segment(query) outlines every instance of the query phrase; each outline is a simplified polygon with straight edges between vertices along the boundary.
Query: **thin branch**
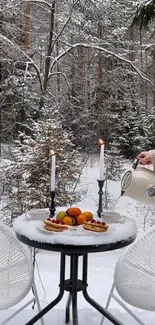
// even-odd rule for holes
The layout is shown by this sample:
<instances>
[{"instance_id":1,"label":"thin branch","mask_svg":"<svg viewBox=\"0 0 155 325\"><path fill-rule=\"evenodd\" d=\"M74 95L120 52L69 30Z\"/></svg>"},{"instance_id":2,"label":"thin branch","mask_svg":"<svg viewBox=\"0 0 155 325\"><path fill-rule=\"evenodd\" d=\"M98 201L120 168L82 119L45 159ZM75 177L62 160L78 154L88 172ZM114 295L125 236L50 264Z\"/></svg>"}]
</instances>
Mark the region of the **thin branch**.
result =
<instances>
[{"instance_id":1,"label":"thin branch","mask_svg":"<svg viewBox=\"0 0 155 325\"><path fill-rule=\"evenodd\" d=\"M53 0L52 3L50 15L50 24L49 35L49 39L47 47L47 56L45 60L45 69L43 85L43 91L45 92L47 88L48 76L49 76L50 68L50 60L51 62L50 56L52 52L53 35L54 29L55 10L56 0ZM43 103L42 104L43 106Z\"/></svg>"},{"instance_id":2,"label":"thin branch","mask_svg":"<svg viewBox=\"0 0 155 325\"><path fill-rule=\"evenodd\" d=\"M48 82L50 78L55 75L62 75L64 78L66 82L69 89L70 89L70 85L68 83L67 78L65 74L61 72L54 72L50 74L48 78Z\"/></svg>"},{"instance_id":3,"label":"thin branch","mask_svg":"<svg viewBox=\"0 0 155 325\"><path fill-rule=\"evenodd\" d=\"M17 122L16 120L16 124L21 126L25 128L31 132L32 132L32 127L27 125L27 124L21 122Z\"/></svg>"},{"instance_id":4,"label":"thin branch","mask_svg":"<svg viewBox=\"0 0 155 325\"><path fill-rule=\"evenodd\" d=\"M24 3L29 2L27 3L31 3L40 4L40 3L45 5L49 7L51 10L51 4L50 4L47 2L43 0L24 0Z\"/></svg>"},{"instance_id":5,"label":"thin branch","mask_svg":"<svg viewBox=\"0 0 155 325\"><path fill-rule=\"evenodd\" d=\"M33 63L35 62L28 62L29 65L32 65L36 72L39 80L40 88L42 94L43 92L43 87L40 73L38 67Z\"/></svg>"},{"instance_id":6,"label":"thin branch","mask_svg":"<svg viewBox=\"0 0 155 325\"><path fill-rule=\"evenodd\" d=\"M55 39L54 38L53 44L51 49L53 49L54 46L58 39L59 39L65 28L69 22L71 18L71 15L70 15L64 24L64 25L60 31Z\"/></svg>"},{"instance_id":7,"label":"thin branch","mask_svg":"<svg viewBox=\"0 0 155 325\"><path fill-rule=\"evenodd\" d=\"M153 83L140 72L138 68L136 68L134 64L129 60L124 58L117 54L116 54L113 52L97 45L87 44L83 43L69 44L65 42L62 42L68 46L68 48L57 56L52 63L50 70L52 70L54 66L59 60L73 49L80 47L89 48L98 50L115 57L120 60L130 65L139 75L144 81L149 83L151 86L155 87L155 84Z\"/></svg>"},{"instance_id":8,"label":"thin branch","mask_svg":"<svg viewBox=\"0 0 155 325\"><path fill-rule=\"evenodd\" d=\"M147 217L149 213L150 209L150 206L147 210L147 211L144 217L143 226L143 231L147 230L146 229L146 225Z\"/></svg>"},{"instance_id":9,"label":"thin branch","mask_svg":"<svg viewBox=\"0 0 155 325\"><path fill-rule=\"evenodd\" d=\"M29 65L27 61L26 63L26 66L24 76L24 81L26 81L28 69Z\"/></svg>"},{"instance_id":10,"label":"thin branch","mask_svg":"<svg viewBox=\"0 0 155 325\"><path fill-rule=\"evenodd\" d=\"M52 50L55 44L62 34L65 28L69 22L71 18L73 9L74 9L74 7L79 1L80 0L76 0L73 4L71 8L69 17L68 18L64 24L62 28L53 42L52 48Z\"/></svg>"}]
</instances>

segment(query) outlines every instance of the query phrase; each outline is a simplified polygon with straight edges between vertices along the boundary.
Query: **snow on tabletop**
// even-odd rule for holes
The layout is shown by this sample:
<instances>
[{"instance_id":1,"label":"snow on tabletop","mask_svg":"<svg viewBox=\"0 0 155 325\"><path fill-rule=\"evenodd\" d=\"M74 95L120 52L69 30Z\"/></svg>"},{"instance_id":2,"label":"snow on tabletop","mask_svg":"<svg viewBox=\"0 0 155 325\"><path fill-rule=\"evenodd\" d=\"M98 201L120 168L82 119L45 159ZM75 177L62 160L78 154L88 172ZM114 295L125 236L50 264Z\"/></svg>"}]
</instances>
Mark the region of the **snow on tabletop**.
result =
<instances>
[{"instance_id":1,"label":"snow on tabletop","mask_svg":"<svg viewBox=\"0 0 155 325\"><path fill-rule=\"evenodd\" d=\"M108 231L103 233L97 233L85 230L84 230L82 225L76 227L77 231L71 229L58 233L50 232L46 232L37 228L42 228L43 230L43 226L44 214L46 217L48 209L43 209L43 219L39 215L39 219L36 219L33 214L33 219L28 212L20 216L15 220L14 225L14 231L19 234L25 236L29 239L44 243L58 244L71 245L83 246L90 245L97 245L113 243L123 240L127 240L131 238L136 236L137 232L137 228L135 220L130 218L126 217L124 223L110 223ZM64 208L60 208L56 210L56 214L61 210L66 210ZM97 215L93 214L96 220L102 220L98 219ZM40 214L41 209L38 213Z\"/></svg>"}]
</instances>

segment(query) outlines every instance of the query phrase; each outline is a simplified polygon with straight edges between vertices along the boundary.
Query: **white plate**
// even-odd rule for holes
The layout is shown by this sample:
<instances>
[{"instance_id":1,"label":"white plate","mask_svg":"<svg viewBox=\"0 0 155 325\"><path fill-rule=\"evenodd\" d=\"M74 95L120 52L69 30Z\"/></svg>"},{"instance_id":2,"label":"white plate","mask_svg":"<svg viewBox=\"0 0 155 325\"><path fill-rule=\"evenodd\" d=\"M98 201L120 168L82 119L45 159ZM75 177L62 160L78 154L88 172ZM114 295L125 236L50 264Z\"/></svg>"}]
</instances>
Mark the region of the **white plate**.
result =
<instances>
[{"instance_id":1,"label":"white plate","mask_svg":"<svg viewBox=\"0 0 155 325\"><path fill-rule=\"evenodd\" d=\"M56 235L60 233L56 232L55 232L47 230L44 228L44 224L40 224L42 225L38 225L37 228L39 230L45 233L52 234L52 235L55 234L56 234Z\"/></svg>"}]
</instances>

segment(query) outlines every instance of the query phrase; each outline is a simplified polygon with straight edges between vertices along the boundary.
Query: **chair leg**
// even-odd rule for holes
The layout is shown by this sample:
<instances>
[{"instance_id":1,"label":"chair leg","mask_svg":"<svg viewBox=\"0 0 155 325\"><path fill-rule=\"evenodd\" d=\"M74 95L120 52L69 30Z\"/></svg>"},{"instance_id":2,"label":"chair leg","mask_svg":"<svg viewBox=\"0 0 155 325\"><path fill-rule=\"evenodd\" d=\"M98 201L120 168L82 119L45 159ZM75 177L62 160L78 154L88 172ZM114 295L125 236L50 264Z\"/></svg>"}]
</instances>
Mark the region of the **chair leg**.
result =
<instances>
[{"instance_id":1,"label":"chair leg","mask_svg":"<svg viewBox=\"0 0 155 325\"><path fill-rule=\"evenodd\" d=\"M108 310L109 305L111 300L114 289L114 283L113 283L109 294L107 302L105 308L105 310ZM104 315L101 320L100 325L104 325L103 324L105 317Z\"/></svg>"},{"instance_id":2,"label":"chair leg","mask_svg":"<svg viewBox=\"0 0 155 325\"><path fill-rule=\"evenodd\" d=\"M0 325L5 325L6 324L17 315L28 306L34 302L34 298L33 298L25 304L20 308L13 313L12 312L11 316L7 317L3 322L0 322Z\"/></svg>"},{"instance_id":3,"label":"chair leg","mask_svg":"<svg viewBox=\"0 0 155 325\"><path fill-rule=\"evenodd\" d=\"M137 321L139 325L145 325L145 323L140 320L125 304L118 298L115 296L114 291L114 287L115 289L114 282L111 288L107 302L105 308L107 310L109 306L111 299L113 299L123 308L129 313L131 317L132 317ZM104 325L103 324L105 317L103 316L101 320L100 325Z\"/></svg>"},{"instance_id":4,"label":"chair leg","mask_svg":"<svg viewBox=\"0 0 155 325\"><path fill-rule=\"evenodd\" d=\"M35 283L35 281L33 281L32 290L33 294L34 294L37 306L39 312L41 311L41 307L39 298L37 290ZM34 247L34 249L30 248L31 250L32 259L33 263L33 272L35 272L36 256L37 251ZM45 325L43 317L41 318L40 319L41 325Z\"/></svg>"},{"instance_id":5,"label":"chair leg","mask_svg":"<svg viewBox=\"0 0 155 325\"><path fill-rule=\"evenodd\" d=\"M41 311L41 307L38 294L36 287L35 282L33 282L33 286L32 287L34 293L35 299L36 297L36 302L39 313ZM45 325L43 317L41 318L40 319L41 325Z\"/></svg>"},{"instance_id":6,"label":"chair leg","mask_svg":"<svg viewBox=\"0 0 155 325\"><path fill-rule=\"evenodd\" d=\"M121 304L121 307L125 309L130 315L131 316L136 320L138 324L143 325L147 325L145 323L140 320L140 318L135 315L122 301L113 294L112 297L120 306Z\"/></svg>"}]
</instances>

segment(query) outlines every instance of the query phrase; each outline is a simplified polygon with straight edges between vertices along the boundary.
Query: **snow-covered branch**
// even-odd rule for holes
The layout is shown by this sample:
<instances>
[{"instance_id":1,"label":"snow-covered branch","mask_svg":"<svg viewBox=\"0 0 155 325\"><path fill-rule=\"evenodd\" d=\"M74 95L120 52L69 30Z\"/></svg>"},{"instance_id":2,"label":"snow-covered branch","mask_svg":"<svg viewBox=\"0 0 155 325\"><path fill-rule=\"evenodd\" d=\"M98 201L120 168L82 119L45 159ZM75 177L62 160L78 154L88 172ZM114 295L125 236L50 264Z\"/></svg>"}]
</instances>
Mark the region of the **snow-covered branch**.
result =
<instances>
[{"instance_id":1,"label":"snow-covered branch","mask_svg":"<svg viewBox=\"0 0 155 325\"><path fill-rule=\"evenodd\" d=\"M2 39L2 41L7 43L8 44L13 47L21 53L23 54L23 56L27 58L28 62L25 64L30 65L32 65L36 72L39 80L41 92L43 91L43 87L41 77L40 72L38 67L30 56L25 52L16 44L14 43L6 37L4 35L0 34L0 39Z\"/></svg>"},{"instance_id":2,"label":"snow-covered branch","mask_svg":"<svg viewBox=\"0 0 155 325\"><path fill-rule=\"evenodd\" d=\"M48 82L50 78L56 75L62 75L64 78L66 82L69 89L70 89L70 86L67 80L67 78L65 74L61 72L54 72L50 74L48 78Z\"/></svg>"},{"instance_id":3,"label":"snow-covered branch","mask_svg":"<svg viewBox=\"0 0 155 325\"><path fill-rule=\"evenodd\" d=\"M47 6L51 9L51 3L50 5L47 1L41 0L24 0L25 3L29 3L38 4L43 4Z\"/></svg>"},{"instance_id":4,"label":"snow-covered branch","mask_svg":"<svg viewBox=\"0 0 155 325\"><path fill-rule=\"evenodd\" d=\"M64 51L59 54L53 61L51 65L50 70L52 70L54 65L63 57L73 49L80 47L90 48L91 49L95 49L99 51L103 52L109 55L116 57L117 59L122 61L131 66L145 82L148 82L151 86L155 87L155 85L151 80L144 76L138 68L134 65L132 61L129 60L124 58L121 56L113 52L95 44L78 43L72 44L74 45L65 42L63 43L69 47Z\"/></svg>"}]
</instances>

